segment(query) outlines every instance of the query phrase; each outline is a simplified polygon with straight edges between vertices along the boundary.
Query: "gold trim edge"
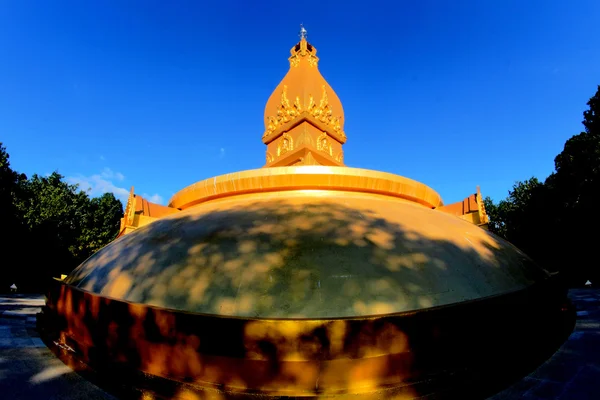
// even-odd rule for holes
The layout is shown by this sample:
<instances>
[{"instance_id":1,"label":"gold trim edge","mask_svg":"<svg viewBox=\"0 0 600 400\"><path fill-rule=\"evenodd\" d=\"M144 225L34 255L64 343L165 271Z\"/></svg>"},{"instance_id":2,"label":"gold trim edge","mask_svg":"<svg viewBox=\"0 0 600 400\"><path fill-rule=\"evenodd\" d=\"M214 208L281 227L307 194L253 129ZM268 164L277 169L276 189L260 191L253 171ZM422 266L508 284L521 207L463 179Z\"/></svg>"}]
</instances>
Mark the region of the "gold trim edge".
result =
<instances>
[{"instance_id":1,"label":"gold trim edge","mask_svg":"<svg viewBox=\"0 0 600 400\"><path fill-rule=\"evenodd\" d=\"M348 191L371 193L403 198L431 208L443 207L443 202L441 196L428 186L412 179L389 173L371 170L347 167L323 166L290 166L288 167L276 167L248 170L217 176L197 182L176 193L169 202L169 207L183 209L218 198L245 194L294 190L325 190Z\"/></svg>"}]
</instances>

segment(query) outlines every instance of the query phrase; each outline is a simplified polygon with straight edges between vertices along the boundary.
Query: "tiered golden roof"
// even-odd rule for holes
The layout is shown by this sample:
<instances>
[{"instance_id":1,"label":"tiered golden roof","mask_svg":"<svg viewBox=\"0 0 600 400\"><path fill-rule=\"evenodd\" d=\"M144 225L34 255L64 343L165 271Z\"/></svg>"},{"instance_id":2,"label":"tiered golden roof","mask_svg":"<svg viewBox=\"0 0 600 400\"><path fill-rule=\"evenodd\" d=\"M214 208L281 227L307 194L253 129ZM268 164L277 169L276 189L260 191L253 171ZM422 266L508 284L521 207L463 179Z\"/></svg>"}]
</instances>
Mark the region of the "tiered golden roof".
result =
<instances>
[{"instance_id":1,"label":"tiered golden roof","mask_svg":"<svg viewBox=\"0 0 600 400\"><path fill-rule=\"evenodd\" d=\"M261 140L267 145L266 160L266 167L301 165L326 165L339 166L343 165L343 154L342 145L347 141L344 129L344 113L340 99L320 73L318 67L319 59L316 55L317 51L306 39L305 35L301 35L301 41L291 48L290 69L271 95L265 107L265 131Z\"/></svg>"}]
</instances>

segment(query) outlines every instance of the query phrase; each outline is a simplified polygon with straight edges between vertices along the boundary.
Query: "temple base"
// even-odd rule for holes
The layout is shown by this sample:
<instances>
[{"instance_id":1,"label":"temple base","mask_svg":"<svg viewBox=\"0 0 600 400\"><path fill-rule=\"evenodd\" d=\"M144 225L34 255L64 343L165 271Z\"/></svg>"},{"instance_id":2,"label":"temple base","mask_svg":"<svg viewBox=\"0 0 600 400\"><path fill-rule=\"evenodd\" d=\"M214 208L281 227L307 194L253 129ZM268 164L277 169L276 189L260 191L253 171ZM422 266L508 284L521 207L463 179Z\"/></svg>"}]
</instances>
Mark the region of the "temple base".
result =
<instances>
[{"instance_id":1,"label":"temple base","mask_svg":"<svg viewBox=\"0 0 600 400\"><path fill-rule=\"evenodd\" d=\"M264 339L257 343L272 358L256 357L251 350L256 344L249 339L246 328L252 323L295 324L298 330L307 320L252 321L240 318L227 318L177 312L102 298L58 283L50 294L48 304L38 318L38 326L43 339L63 361L99 386L120 396L135 397L150 393L156 398L255 398L258 393L264 398L296 397L375 398L394 398L409 399L432 395L436 398L482 398L498 391L531 371L552 355L573 329L574 313L554 281L525 290L493 298L413 313L377 317L338 320L350 327L344 341L349 350L343 358L332 357L332 337L317 327L310 336L302 336L302 343L321 343L324 347L311 358L305 352L302 360L279 359L276 353L268 350L297 344L298 338L290 336L287 343L270 343ZM404 351L379 357L345 358L383 340L393 342L404 334L409 346ZM393 325L399 329L396 336L389 336L390 331L379 328ZM321 381L310 378L315 367ZM72 324L80 309L86 314L77 317L80 323ZM323 326L332 322L323 320Z\"/></svg>"}]
</instances>

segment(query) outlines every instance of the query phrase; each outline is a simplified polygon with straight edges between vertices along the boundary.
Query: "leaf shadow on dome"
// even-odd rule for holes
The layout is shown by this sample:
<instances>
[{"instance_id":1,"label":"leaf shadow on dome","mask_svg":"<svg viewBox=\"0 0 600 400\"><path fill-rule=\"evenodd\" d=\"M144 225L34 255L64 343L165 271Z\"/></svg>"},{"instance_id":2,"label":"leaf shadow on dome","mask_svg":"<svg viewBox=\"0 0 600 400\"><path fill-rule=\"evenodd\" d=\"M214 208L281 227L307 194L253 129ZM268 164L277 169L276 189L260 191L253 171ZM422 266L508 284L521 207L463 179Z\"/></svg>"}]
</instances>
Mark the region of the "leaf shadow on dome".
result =
<instances>
[{"instance_id":1,"label":"leaf shadow on dome","mask_svg":"<svg viewBox=\"0 0 600 400\"><path fill-rule=\"evenodd\" d=\"M83 343L95 343L95 357L86 349L87 358L114 356L124 360L135 369L185 382L211 382L221 388L240 387L255 390L271 386L293 388L313 387L316 394L328 389L332 375L340 385L365 384L356 378L374 365L325 370L321 361L360 359L383 355L376 367L382 376L370 379L368 385L382 385L414 378L414 371L426 365L430 370L465 366L473 355L466 353L470 342L475 350L487 334L504 335L485 314L462 313L456 320L438 322L418 312L410 324L401 317L386 317L391 313L431 308L444 302L451 304L492 294L491 288L510 288L545 278L546 274L506 243L488 234L471 248L452 238L441 240L427 234L427 230L390 222L368 207L360 210L327 200L303 206L285 201L258 202L201 215L189 212L160 220L127 235L100 251L70 274L65 282L86 291L65 302L77 311L66 316ZM263 360L261 366L239 370L233 367L241 360ZM283 367L290 358L318 361L303 367ZM425 393L426 389L406 388L408 397ZM232 364L220 364L209 357L231 357ZM100 299L89 293L127 302ZM494 345L492 351L501 354L502 346ZM358 317L354 322L339 317ZM440 328L444 338L435 337ZM452 333L454 324L462 329ZM172 389L174 396L181 389Z\"/></svg>"},{"instance_id":2,"label":"leaf shadow on dome","mask_svg":"<svg viewBox=\"0 0 600 400\"><path fill-rule=\"evenodd\" d=\"M238 208L201 215L189 214L157 221L109 245L72 273L67 282L86 290L118 299L192 312L245 317L280 318L328 318L385 314L413 310L483 297L522 288L524 284L544 278L544 273L514 248L489 234L489 240L479 243L479 249L458 244L458 239L441 240L426 236L420 231L387 221L372 210L358 210L330 202L307 205L293 205L282 201L253 203Z\"/></svg>"}]
</instances>

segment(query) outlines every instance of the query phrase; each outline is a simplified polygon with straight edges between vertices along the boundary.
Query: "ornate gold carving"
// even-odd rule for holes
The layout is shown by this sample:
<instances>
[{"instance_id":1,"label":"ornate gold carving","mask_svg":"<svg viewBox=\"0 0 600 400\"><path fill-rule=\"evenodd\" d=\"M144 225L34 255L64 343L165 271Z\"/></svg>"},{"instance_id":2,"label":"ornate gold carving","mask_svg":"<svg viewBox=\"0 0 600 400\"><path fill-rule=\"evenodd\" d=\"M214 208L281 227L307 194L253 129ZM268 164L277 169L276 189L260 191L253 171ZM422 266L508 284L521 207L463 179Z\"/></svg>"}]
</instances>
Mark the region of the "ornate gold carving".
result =
<instances>
[{"instance_id":1,"label":"ornate gold carving","mask_svg":"<svg viewBox=\"0 0 600 400\"><path fill-rule=\"evenodd\" d=\"M335 135L342 143L346 141L346 136L342 129L342 121L340 116L334 116L333 110L328 100L328 96L326 85L322 85L322 91L320 100L317 105L312 94L309 95L308 107L304 109L302 105L307 105L304 98L302 104L299 96L296 96L293 106L287 96L287 86L284 84L281 96L281 101L277 108L274 116L267 116L266 129L263 135L263 140L271 135L283 125L299 117L303 114L307 114L331 128ZM297 67L300 61L300 57L306 57L310 66L316 66L318 62L315 49L302 40L299 44L292 48L290 60L292 67Z\"/></svg>"},{"instance_id":2,"label":"ornate gold carving","mask_svg":"<svg viewBox=\"0 0 600 400\"><path fill-rule=\"evenodd\" d=\"M135 202L134 187L132 186L130 190L130 192L127 203L124 215L125 223L126 226L133 225L134 221L135 213Z\"/></svg>"},{"instance_id":3,"label":"ornate gold carving","mask_svg":"<svg viewBox=\"0 0 600 400\"><path fill-rule=\"evenodd\" d=\"M343 138L345 138L345 134L341 129L341 121L339 117L333 116L333 111L328 101L328 97L326 87L325 85L322 85L322 92L321 99L318 106L316 104L312 95L309 96L309 105L307 108L307 112L319 121L323 123L332 127L333 131L340 135Z\"/></svg>"},{"instance_id":4,"label":"ornate gold carving","mask_svg":"<svg viewBox=\"0 0 600 400\"><path fill-rule=\"evenodd\" d=\"M336 156L335 158L337 162L343 163L344 157L344 152L342 151L340 151Z\"/></svg>"},{"instance_id":5,"label":"ornate gold carving","mask_svg":"<svg viewBox=\"0 0 600 400\"><path fill-rule=\"evenodd\" d=\"M303 165L320 165L320 164L314 157L312 153L312 152L309 151L306 155L303 160Z\"/></svg>"},{"instance_id":6,"label":"ornate gold carving","mask_svg":"<svg viewBox=\"0 0 600 400\"><path fill-rule=\"evenodd\" d=\"M329 141L325 132L324 132L318 137L317 142L317 150L322 151L329 154L331 157L332 155L332 147L330 142Z\"/></svg>"},{"instance_id":7,"label":"ornate gold carving","mask_svg":"<svg viewBox=\"0 0 600 400\"><path fill-rule=\"evenodd\" d=\"M277 109L276 116L268 117L267 129L263 137L267 137L280 126L290 121L299 116L302 111L302 107L301 105L299 96L296 96L295 102L292 106L287 96L287 85L284 85L282 90L281 101Z\"/></svg>"},{"instance_id":8,"label":"ornate gold carving","mask_svg":"<svg viewBox=\"0 0 600 400\"><path fill-rule=\"evenodd\" d=\"M298 44L291 49L291 55L289 59L291 67L298 67L300 62L300 58L306 57L310 67L315 67L318 63L319 59L316 55L316 49L311 44L310 46L304 37Z\"/></svg>"},{"instance_id":9,"label":"ornate gold carving","mask_svg":"<svg viewBox=\"0 0 600 400\"><path fill-rule=\"evenodd\" d=\"M311 134L307 131L306 124L303 124L302 130L300 134L295 138L295 142L294 144L297 149L301 146L310 146L315 147L315 141Z\"/></svg>"},{"instance_id":10,"label":"ornate gold carving","mask_svg":"<svg viewBox=\"0 0 600 400\"><path fill-rule=\"evenodd\" d=\"M278 145L277 154L278 157L288 152L289 151L293 150L293 139L289 134L285 133L284 133L281 138Z\"/></svg>"},{"instance_id":11,"label":"ornate gold carving","mask_svg":"<svg viewBox=\"0 0 600 400\"><path fill-rule=\"evenodd\" d=\"M290 164L290 166L309 165L322 165L314 158L313 153L309 151L304 157L301 157L294 162L294 163Z\"/></svg>"},{"instance_id":12,"label":"ornate gold carving","mask_svg":"<svg viewBox=\"0 0 600 400\"><path fill-rule=\"evenodd\" d=\"M477 186L476 198L476 202L477 202L480 220L480 223L484 224L489 222L489 220L485 207L479 186Z\"/></svg>"},{"instance_id":13,"label":"ornate gold carving","mask_svg":"<svg viewBox=\"0 0 600 400\"><path fill-rule=\"evenodd\" d=\"M269 152L267 152L266 155L266 162L269 163L273 162L274 160L274 156Z\"/></svg>"}]
</instances>

